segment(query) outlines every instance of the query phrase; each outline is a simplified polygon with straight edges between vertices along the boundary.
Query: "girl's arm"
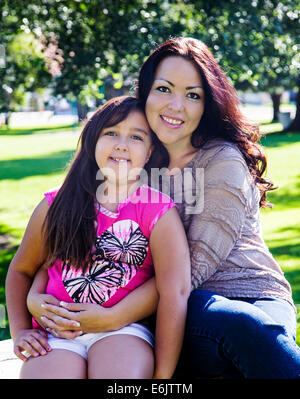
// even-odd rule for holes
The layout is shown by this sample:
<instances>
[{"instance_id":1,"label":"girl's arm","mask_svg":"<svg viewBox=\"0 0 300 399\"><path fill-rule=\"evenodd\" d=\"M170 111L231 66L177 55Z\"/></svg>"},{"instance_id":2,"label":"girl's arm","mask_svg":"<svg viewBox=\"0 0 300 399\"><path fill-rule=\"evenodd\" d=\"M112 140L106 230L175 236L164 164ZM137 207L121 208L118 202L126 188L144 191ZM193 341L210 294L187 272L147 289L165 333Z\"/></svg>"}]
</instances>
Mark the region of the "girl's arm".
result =
<instances>
[{"instance_id":1,"label":"girl's arm","mask_svg":"<svg viewBox=\"0 0 300 399\"><path fill-rule=\"evenodd\" d=\"M155 370L153 378L171 378L175 370L181 349L183 340L187 307L187 302L190 291L190 261L188 245L184 229L176 208L172 208L159 219L152 231L150 239L151 251L154 263L155 269L157 289L159 294L159 301L157 310L155 354L156 361ZM170 233L175 231L175 235Z\"/></svg>"},{"instance_id":2,"label":"girl's arm","mask_svg":"<svg viewBox=\"0 0 300 399\"><path fill-rule=\"evenodd\" d=\"M32 283L33 276L43 262L45 255L42 250L42 227L48 208L47 200L42 200L33 213L30 219L20 246L9 267L6 279L6 301L10 328L10 332L15 344L15 351L19 357L25 360L19 353L20 348L28 350L30 347L29 340L39 351L40 347L36 341L42 336L41 340L44 345L47 345L47 341L44 336L36 332L32 333L27 332L32 329L31 317L27 309L26 300L28 292ZM22 339L26 336L26 340Z\"/></svg>"}]
</instances>

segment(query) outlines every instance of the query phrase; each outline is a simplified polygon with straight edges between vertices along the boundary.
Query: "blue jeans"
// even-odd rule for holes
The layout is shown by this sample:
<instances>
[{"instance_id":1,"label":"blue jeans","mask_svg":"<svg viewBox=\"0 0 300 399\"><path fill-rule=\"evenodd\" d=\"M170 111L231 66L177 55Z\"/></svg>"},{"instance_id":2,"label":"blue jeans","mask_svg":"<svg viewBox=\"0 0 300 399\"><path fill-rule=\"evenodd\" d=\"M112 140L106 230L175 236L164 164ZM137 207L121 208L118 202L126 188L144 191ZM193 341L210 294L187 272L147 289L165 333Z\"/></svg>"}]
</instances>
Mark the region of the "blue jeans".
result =
<instances>
[{"instance_id":1,"label":"blue jeans","mask_svg":"<svg viewBox=\"0 0 300 399\"><path fill-rule=\"evenodd\" d=\"M196 289L191 293L188 303L188 310L185 339L183 349L183 362L185 370L189 367L188 374L193 377L214 377L225 374L234 369L237 376L248 378L268 378L283 379L300 377L300 347L295 343L296 325L296 319L294 310L290 304L284 300L267 297L261 299L227 298L207 290Z\"/></svg>"}]
</instances>

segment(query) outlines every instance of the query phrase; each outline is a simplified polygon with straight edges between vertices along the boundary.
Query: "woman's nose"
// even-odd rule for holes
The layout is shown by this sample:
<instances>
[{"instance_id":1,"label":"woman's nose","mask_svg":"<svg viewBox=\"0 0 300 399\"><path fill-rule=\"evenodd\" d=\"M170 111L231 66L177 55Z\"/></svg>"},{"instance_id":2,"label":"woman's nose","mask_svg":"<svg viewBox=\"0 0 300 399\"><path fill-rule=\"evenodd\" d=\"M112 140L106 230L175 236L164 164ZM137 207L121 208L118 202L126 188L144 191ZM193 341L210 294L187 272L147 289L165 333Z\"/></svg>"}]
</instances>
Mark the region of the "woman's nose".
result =
<instances>
[{"instance_id":1,"label":"woman's nose","mask_svg":"<svg viewBox=\"0 0 300 399\"><path fill-rule=\"evenodd\" d=\"M176 111L178 112L183 110L184 109L184 105L182 97L178 95L178 96L173 95L171 99L169 104L169 108L174 111Z\"/></svg>"}]
</instances>

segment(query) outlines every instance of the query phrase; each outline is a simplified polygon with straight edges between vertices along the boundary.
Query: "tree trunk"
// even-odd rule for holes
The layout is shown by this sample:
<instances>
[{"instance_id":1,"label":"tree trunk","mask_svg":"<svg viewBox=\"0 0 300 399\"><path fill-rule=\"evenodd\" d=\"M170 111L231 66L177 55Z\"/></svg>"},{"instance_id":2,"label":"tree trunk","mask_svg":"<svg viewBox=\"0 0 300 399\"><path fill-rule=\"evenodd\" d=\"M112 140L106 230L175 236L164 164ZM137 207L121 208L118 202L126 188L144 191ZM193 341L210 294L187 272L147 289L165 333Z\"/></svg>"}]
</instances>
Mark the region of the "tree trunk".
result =
<instances>
[{"instance_id":1,"label":"tree trunk","mask_svg":"<svg viewBox=\"0 0 300 399\"><path fill-rule=\"evenodd\" d=\"M78 99L76 102L78 118L78 121L81 122L86 119L88 111L88 109L87 105L80 103L80 102Z\"/></svg>"},{"instance_id":2,"label":"tree trunk","mask_svg":"<svg viewBox=\"0 0 300 399\"><path fill-rule=\"evenodd\" d=\"M279 118L279 112L280 108L281 96L283 94L277 94L273 93L272 95L271 93L271 97L273 105L273 118L272 122L278 122Z\"/></svg>"},{"instance_id":3,"label":"tree trunk","mask_svg":"<svg viewBox=\"0 0 300 399\"><path fill-rule=\"evenodd\" d=\"M300 132L300 81L299 79L298 86L298 91L296 105L296 112L295 117L291 123L284 131L287 132Z\"/></svg>"}]
</instances>

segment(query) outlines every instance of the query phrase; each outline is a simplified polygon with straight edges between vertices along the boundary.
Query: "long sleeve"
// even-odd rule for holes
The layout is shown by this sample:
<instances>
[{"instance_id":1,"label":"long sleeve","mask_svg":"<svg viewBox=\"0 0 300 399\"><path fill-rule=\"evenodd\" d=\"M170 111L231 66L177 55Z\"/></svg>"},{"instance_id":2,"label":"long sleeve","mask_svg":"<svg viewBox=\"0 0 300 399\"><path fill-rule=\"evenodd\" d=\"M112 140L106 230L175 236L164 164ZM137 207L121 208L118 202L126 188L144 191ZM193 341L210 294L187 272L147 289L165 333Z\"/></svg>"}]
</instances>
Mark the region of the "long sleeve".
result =
<instances>
[{"instance_id":1,"label":"long sleeve","mask_svg":"<svg viewBox=\"0 0 300 399\"><path fill-rule=\"evenodd\" d=\"M193 288L197 288L214 274L218 268L226 259L232 250L243 229L249 206L249 200L252 194L251 179L247 166L242 156L237 150L228 146L223 148L210 158L204 167L204 176L203 209L200 213L193 215L188 232L188 238L190 246L192 273L192 282Z\"/></svg>"}]
</instances>

